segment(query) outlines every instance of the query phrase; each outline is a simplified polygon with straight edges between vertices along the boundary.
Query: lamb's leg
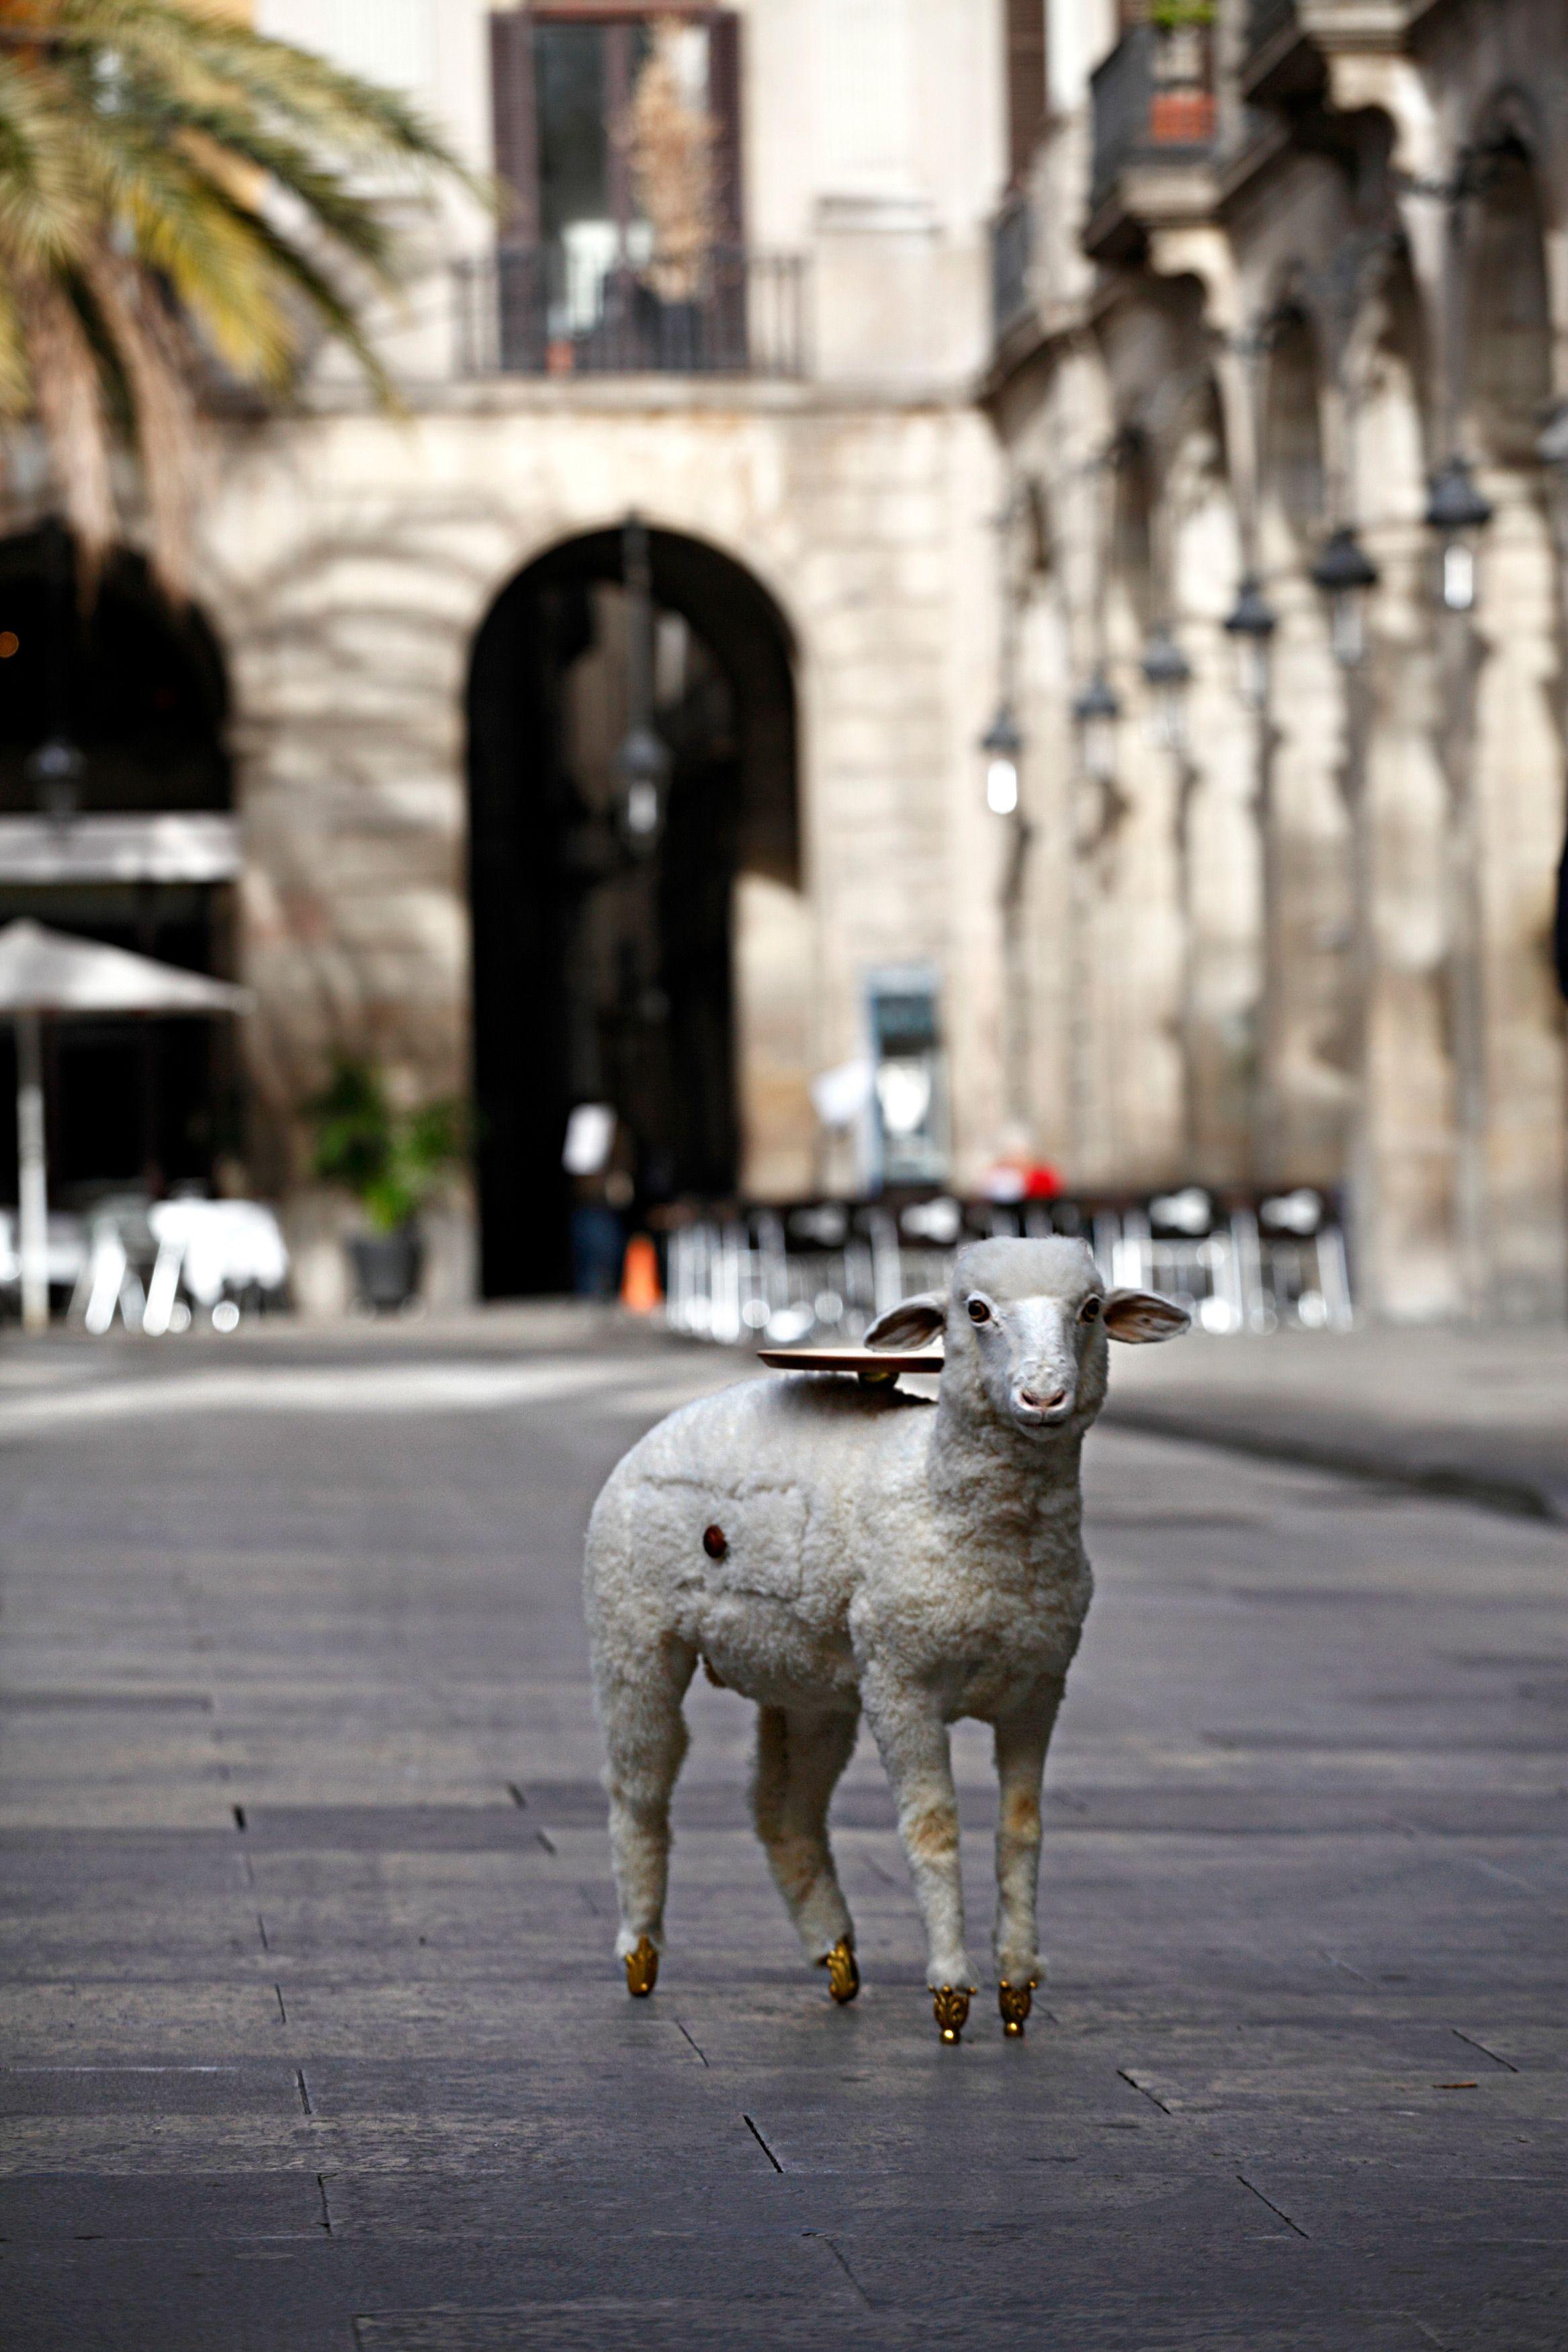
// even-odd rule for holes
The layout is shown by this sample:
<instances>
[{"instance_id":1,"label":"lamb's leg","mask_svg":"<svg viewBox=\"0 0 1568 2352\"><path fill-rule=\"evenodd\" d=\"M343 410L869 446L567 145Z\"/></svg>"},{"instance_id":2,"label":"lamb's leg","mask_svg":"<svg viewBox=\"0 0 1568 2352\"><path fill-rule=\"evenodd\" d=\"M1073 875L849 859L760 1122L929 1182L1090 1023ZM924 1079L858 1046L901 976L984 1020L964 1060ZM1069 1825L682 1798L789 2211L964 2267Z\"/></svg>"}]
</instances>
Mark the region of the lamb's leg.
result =
<instances>
[{"instance_id":1,"label":"lamb's leg","mask_svg":"<svg viewBox=\"0 0 1568 2352\"><path fill-rule=\"evenodd\" d=\"M862 1700L893 1789L902 1842L924 1920L928 1949L927 1978L943 2041L956 2042L966 2019L976 1979L965 1947L958 1820L947 1729L933 1695L923 1689L871 1672L862 1676Z\"/></svg>"},{"instance_id":2,"label":"lamb's leg","mask_svg":"<svg viewBox=\"0 0 1568 2352\"><path fill-rule=\"evenodd\" d=\"M670 1799L688 1740L681 1705L695 1667L695 1651L668 1636L657 1644L616 1656L612 1672L601 1667L598 1679L599 1711L609 1759L605 1780L609 1796L612 1859L622 1917L615 1952L626 1964L628 1990L636 1997L652 1992L657 1976L668 1868Z\"/></svg>"},{"instance_id":3,"label":"lamb's leg","mask_svg":"<svg viewBox=\"0 0 1568 2352\"><path fill-rule=\"evenodd\" d=\"M832 1791L852 1751L858 1727L856 1715L818 1713L763 1706L758 1710L757 1762L752 1791L753 1816L774 1877L809 1958L828 1967L832 1995L840 2002L852 1999L860 1985L853 1956L853 1927L837 1877L827 1831L827 1817Z\"/></svg>"},{"instance_id":4,"label":"lamb's leg","mask_svg":"<svg viewBox=\"0 0 1568 2352\"><path fill-rule=\"evenodd\" d=\"M998 2000L1007 2035L1021 2036L1042 1967L1038 1949L1037 1896L1041 1835L1040 1795L1046 1753L1063 1690L1061 1682L1042 1685L1024 1708L995 1724L995 1748L999 1786L999 1806L996 1849L998 1894L994 1944L998 1979Z\"/></svg>"}]
</instances>

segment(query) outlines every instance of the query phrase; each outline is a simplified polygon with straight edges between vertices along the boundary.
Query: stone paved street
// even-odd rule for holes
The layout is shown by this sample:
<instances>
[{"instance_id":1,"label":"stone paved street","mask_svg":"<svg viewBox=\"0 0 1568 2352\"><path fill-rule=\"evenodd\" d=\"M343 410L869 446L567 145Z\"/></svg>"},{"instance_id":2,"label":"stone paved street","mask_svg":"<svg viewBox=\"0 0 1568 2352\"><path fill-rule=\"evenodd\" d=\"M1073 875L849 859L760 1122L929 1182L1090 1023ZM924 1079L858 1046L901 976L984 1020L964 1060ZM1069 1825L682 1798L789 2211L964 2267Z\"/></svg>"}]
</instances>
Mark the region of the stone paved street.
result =
<instances>
[{"instance_id":1,"label":"stone paved street","mask_svg":"<svg viewBox=\"0 0 1568 2352\"><path fill-rule=\"evenodd\" d=\"M1005 2045L988 1998L957 2051L934 2041L914 1909L877 1761L862 1741L835 1811L867 1987L843 2012L800 1961L745 1816L750 1708L699 1683L677 1816L670 1956L655 1999L633 2007L621 1984L578 1591L580 1528L597 1481L658 1412L745 1367L607 1320L546 1309L322 1339L290 1331L99 1350L61 1340L0 1353L3 1921L0 2334L9 2352L502 2352L502 2347L1010 2347L1215 2352L1557 2352L1568 2338L1568 2037L1562 1998L1568 1869L1568 1533L1558 1524L1123 1427L1097 1433L1088 1471L1099 1593L1051 1762L1043 1904L1051 1976L1027 2042ZM966 1726L956 1738L973 1904L986 1921L992 1801L985 1738Z\"/></svg>"}]
</instances>

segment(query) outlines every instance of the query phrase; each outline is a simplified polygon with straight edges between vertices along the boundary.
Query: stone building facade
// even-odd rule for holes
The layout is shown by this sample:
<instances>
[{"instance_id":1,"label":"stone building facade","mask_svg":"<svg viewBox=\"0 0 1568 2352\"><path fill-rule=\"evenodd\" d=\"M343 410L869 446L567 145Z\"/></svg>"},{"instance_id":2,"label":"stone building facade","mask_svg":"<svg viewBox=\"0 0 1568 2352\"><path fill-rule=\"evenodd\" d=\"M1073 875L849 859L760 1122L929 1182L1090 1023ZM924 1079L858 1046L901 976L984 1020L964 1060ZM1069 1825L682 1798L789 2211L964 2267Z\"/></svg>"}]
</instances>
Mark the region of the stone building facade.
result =
<instances>
[{"instance_id":1,"label":"stone building facade","mask_svg":"<svg viewBox=\"0 0 1568 2352\"><path fill-rule=\"evenodd\" d=\"M1343 1186L1362 1304L1392 1317L1561 1316L1568 1251L1563 1017L1550 954L1553 894L1563 840L1563 536L1568 425L1568 15L1543 0L1224 0L1213 10L1052 9L1045 88L1014 68L1015 115L1043 117L1003 219L997 352L984 394L1005 448L1019 520L1009 573L1030 853L1019 933L1035 1019L1027 1090L1043 1142L1087 1181ZM1121 712L1097 723L1081 698L1099 674Z\"/></svg>"},{"instance_id":2,"label":"stone building facade","mask_svg":"<svg viewBox=\"0 0 1568 2352\"><path fill-rule=\"evenodd\" d=\"M904 1177L971 1191L1002 1155L1049 1158L1079 1190L1345 1188L1362 1299L1378 1313L1560 1315L1566 1258L1563 1030L1546 945L1563 822L1563 446L1540 437L1568 392L1568 23L1557 0L1221 0L1169 29L1109 0L740 0L732 7L600 0L256 0L260 25L411 91L510 194L501 223L459 196L411 222L422 268L378 330L404 399L389 416L325 353L295 412L220 423L182 686L211 739L183 835L157 807L155 734L131 790L89 776L84 804L117 845L78 849L69 903L0 742L0 900L110 931L110 866L152 946L165 890L258 994L223 1130L231 1176L286 1202L303 1304L340 1303L342 1207L308 1184L303 1108L337 1053L373 1060L405 1100L474 1096L476 1183L437 1223L435 1296L553 1289L566 1279L561 1129L574 1100L612 1098L637 1132L649 1192L790 1200ZM686 188L655 183L632 117L652 61L700 160ZM1457 542L1444 605L1427 483L1456 455L1491 515ZM626 748L644 715L664 746L656 835L637 840ZM1312 570L1342 528L1377 578L1334 614ZM861 1069L870 1090L845 1114L812 1081ZM1248 582L1268 636L1228 628ZM680 202L703 215L698 257L679 245ZM999 740L1017 788L987 793Z\"/></svg>"},{"instance_id":3,"label":"stone building facade","mask_svg":"<svg viewBox=\"0 0 1568 2352\"><path fill-rule=\"evenodd\" d=\"M729 131L742 324L699 288L693 351L661 341L679 304L614 348L614 278L592 279L600 223L550 222L574 197L548 180L561 70L597 79L601 169L615 180L614 76L656 12L587 5L488 12L468 0L262 0L262 24L411 87L458 132L476 164L540 175L502 226L454 205L405 316L385 321L407 414L377 416L345 374L319 373L307 414L231 431L209 520L205 608L230 663L246 847L239 893L244 969L262 998L252 1045L256 1181L294 1192L296 1239L326 1207L300 1191L298 1110L336 1045L375 1055L413 1096L461 1092L478 1056L479 1283L492 1292L559 1284L559 1129L570 1097L632 1085L623 1067L671 1054L666 1088L700 1092L689 1048L659 1034L680 1021L679 988L649 946L626 1003L598 1003L620 1069L562 1069L558 1037L584 1016L561 996L559 902L578 853L614 868L614 851L593 840L621 720L578 759L569 817L547 806L573 755L514 740L560 719L530 667L539 632L582 625L559 602L595 597L600 650L613 636L622 520L634 512L650 530L661 649L674 622L724 655L738 751L728 782L746 810L716 877L689 870L660 919L664 955L717 878L718 1053L733 1068L730 1139L675 1155L665 1187L788 1199L863 1180L863 1141L822 1129L809 1094L812 1074L863 1055L879 984L928 992L946 1066L940 1167L973 1172L996 1147L995 842L969 818L996 636L992 551L999 452L973 390L989 352L989 224L1000 180L1004 93L1000 17L954 0L760 0L733 12L660 8L690 38L699 94L716 110L720 31L738 91ZM549 577L483 688L516 709L476 710L476 649L507 597L543 561ZM519 39L530 47L535 157L507 152L503 104ZM567 271L533 310L532 252ZM330 1285L337 1255L305 1245L303 1279ZM613 703L622 688L614 660L589 698ZM604 888L634 901L640 877L612 870ZM478 780L493 736L500 771Z\"/></svg>"}]
</instances>

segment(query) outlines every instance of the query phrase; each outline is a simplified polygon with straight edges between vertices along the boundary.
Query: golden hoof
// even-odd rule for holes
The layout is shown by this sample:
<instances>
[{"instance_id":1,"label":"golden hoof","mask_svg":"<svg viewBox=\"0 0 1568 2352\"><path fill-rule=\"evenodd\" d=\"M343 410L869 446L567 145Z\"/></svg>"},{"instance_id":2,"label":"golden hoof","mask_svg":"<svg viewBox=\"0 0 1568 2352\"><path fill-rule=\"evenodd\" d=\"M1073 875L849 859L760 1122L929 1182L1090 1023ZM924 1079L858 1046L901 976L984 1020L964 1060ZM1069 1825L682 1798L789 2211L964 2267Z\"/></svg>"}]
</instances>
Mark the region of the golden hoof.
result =
<instances>
[{"instance_id":1,"label":"golden hoof","mask_svg":"<svg viewBox=\"0 0 1568 2352\"><path fill-rule=\"evenodd\" d=\"M1009 2038L1022 2038L1032 2006L1032 1991L1039 1981L1036 1978L1022 1983L999 1982L998 1987L999 2010L1003 2021L1004 2035Z\"/></svg>"},{"instance_id":2,"label":"golden hoof","mask_svg":"<svg viewBox=\"0 0 1568 2352\"><path fill-rule=\"evenodd\" d=\"M656 1984L659 1966L659 1954L650 1938L645 1935L640 1938L635 1949L624 1957L628 1993L634 1998L645 1998L653 1992Z\"/></svg>"},{"instance_id":3,"label":"golden hoof","mask_svg":"<svg viewBox=\"0 0 1568 2352\"><path fill-rule=\"evenodd\" d=\"M861 1979L852 1947L847 1937L841 1939L819 1963L828 1970L831 1996L837 2004L847 2004L855 1999L861 1988Z\"/></svg>"},{"instance_id":4,"label":"golden hoof","mask_svg":"<svg viewBox=\"0 0 1568 2352\"><path fill-rule=\"evenodd\" d=\"M933 1990L934 2013L942 2042L955 2044L958 2042L969 2012L970 1989L945 1986Z\"/></svg>"}]
</instances>

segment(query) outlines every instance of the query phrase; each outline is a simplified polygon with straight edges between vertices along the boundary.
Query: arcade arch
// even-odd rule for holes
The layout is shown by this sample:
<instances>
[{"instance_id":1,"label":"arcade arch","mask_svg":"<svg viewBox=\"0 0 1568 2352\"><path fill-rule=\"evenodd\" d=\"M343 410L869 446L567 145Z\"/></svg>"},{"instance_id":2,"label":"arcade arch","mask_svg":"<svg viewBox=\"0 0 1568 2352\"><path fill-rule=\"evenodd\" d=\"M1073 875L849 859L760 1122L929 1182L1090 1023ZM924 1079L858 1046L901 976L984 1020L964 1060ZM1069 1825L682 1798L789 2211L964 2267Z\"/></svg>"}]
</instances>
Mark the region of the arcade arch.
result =
<instances>
[{"instance_id":1,"label":"arcade arch","mask_svg":"<svg viewBox=\"0 0 1568 2352\"><path fill-rule=\"evenodd\" d=\"M234 848L225 824L233 804L225 665L214 634L197 608L171 609L137 553L114 551L89 602L78 595L69 540L51 524L0 541L0 924L25 917L193 970L227 975L235 970ZM110 1190L214 1182L245 1146L238 1045L231 1024L193 1019L81 1020L45 1024L46 1092L55 1199L68 1208ZM8 1024L0 1034L0 1186L15 1170L13 1041Z\"/></svg>"},{"instance_id":2,"label":"arcade arch","mask_svg":"<svg viewBox=\"0 0 1568 2352\"><path fill-rule=\"evenodd\" d=\"M474 1049L483 1293L495 1297L568 1287L570 1184L560 1164L568 1113L579 1102L608 1102L618 1114L640 1207L735 1193L768 1110L767 1076L789 1061L789 1043L766 1032L799 1013L810 992L800 878L794 653L789 625L756 577L708 543L670 530L650 530L653 724L673 759L662 827L651 854L640 855L622 822L616 753L627 729L629 625L622 530L609 528L565 541L532 562L497 598L476 639L468 690L471 896L474 947ZM765 1007L747 978L758 961L768 966Z\"/></svg>"}]
</instances>

